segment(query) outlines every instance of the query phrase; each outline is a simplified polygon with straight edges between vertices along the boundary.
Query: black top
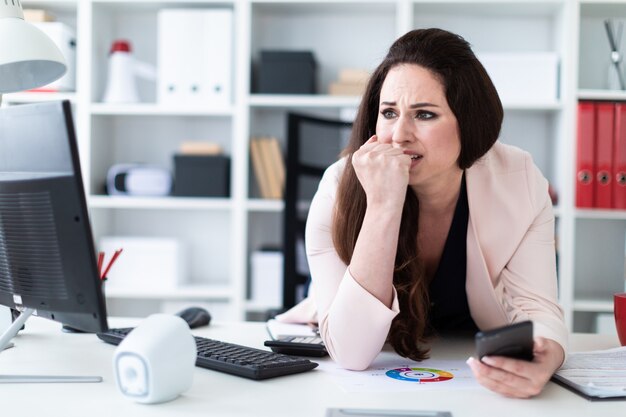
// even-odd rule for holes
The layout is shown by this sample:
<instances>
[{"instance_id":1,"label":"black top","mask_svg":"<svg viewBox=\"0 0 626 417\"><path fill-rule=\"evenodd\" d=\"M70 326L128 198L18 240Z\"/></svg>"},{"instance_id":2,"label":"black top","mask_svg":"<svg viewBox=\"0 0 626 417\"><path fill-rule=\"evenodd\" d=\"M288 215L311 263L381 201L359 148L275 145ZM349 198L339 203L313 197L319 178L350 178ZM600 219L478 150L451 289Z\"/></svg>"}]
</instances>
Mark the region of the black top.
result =
<instances>
[{"instance_id":1,"label":"black top","mask_svg":"<svg viewBox=\"0 0 626 417\"><path fill-rule=\"evenodd\" d=\"M469 211L465 181L465 176L463 175L459 196L450 228L439 264L429 288L430 304L429 321L431 330L437 333L462 332L474 332L478 329L470 314L466 291L466 263L467 259L466 246Z\"/></svg>"}]
</instances>

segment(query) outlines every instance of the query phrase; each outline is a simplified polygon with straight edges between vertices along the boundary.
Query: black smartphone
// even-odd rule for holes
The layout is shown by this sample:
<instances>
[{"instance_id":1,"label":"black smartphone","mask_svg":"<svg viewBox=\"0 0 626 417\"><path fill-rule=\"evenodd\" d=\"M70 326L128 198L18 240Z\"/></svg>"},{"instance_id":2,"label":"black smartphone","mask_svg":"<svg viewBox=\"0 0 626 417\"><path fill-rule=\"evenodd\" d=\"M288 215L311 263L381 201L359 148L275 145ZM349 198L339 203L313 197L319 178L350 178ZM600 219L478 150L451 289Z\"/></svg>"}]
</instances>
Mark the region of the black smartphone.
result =
<instances>
[{"instance_id":1,"label":"black smartphone","mask_svg":"<svg viewBox=\"0 0 626 417\"><path fill-rule=\"evenodd\" d=\"M328 355L322 340L319 336L286 336L275 340L265 341L264 345L270 347L275 352L289 355L321 357Z\"/></svg>"},{"instance_id":2,"label":"black smartphone","mask_svg":"<svg viewBox=\"0 0 626 417\"><path fill-rule=\"evenodd\" d=\"M486 331L481 331L475 334L475 340L477 357L480 359L484 356L503 356L530 361L533 359L533 325L531 321L525 321Z\"/></svg>"}]
</instances>

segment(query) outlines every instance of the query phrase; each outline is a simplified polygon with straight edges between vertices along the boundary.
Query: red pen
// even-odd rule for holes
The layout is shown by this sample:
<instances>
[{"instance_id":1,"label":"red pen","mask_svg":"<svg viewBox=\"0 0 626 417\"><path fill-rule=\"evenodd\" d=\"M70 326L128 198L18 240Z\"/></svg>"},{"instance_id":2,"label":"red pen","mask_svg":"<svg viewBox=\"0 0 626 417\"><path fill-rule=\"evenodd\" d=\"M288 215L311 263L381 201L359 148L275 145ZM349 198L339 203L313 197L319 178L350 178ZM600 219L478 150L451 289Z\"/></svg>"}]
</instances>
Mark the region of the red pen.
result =
<instances>
[{"instance_id":1,"label":"red pen","mask_svg":"<svg viewBox=\"0 0 626 417\"><path fill-rule=\"evenodd\" d=\"M108 273L112 266L123 250L123 248L119 248L121 249L116 250L112 258L104 271L101 275L101 279L106 279Z\"/></svg>"},{"instance_id":2,"label":"red pen","mask_svg":"<svg viewBox=\"0 0 626 417\"><path fill-rule=\"evenodd\" d=\"M102 269L104 258L105 253L101 251L98 253L98 257L97 266L99 276L102 277Z\"/></svg>"}]
</instances>

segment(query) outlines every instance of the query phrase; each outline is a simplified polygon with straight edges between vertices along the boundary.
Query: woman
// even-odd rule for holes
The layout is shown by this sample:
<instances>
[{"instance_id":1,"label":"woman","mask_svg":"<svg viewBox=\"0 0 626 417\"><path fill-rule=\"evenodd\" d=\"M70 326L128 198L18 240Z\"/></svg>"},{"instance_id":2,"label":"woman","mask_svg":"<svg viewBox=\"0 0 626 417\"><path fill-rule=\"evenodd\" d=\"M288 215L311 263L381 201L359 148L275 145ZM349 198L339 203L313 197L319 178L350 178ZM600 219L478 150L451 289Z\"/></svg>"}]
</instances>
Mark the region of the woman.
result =
<instances>
[{"instance_id":1,"label":"woman","mask_svg":"<svg viewBox=\"0 0 626 417\"><path fill-rule=\"evenodd\" d=\"M537 395L563 361L567 333L556 297L556 276L554 238L554 220L547 182L526 152L496 142L503 118L503 108L491 80L465 40L441 29L413 30L396 41L370 80L353 127L351 139L342 159L328 168L312 203L307 223L306 245L322 339L334 360L347 369L365 370L388 340L399 354L420 361L428 356L423 344L431 334L488 329L519 321L533 320L535 330L534 361L528 362L501 357L467 360L478 382L492 390L513 398Z\"/></svg>"}]
</instances>

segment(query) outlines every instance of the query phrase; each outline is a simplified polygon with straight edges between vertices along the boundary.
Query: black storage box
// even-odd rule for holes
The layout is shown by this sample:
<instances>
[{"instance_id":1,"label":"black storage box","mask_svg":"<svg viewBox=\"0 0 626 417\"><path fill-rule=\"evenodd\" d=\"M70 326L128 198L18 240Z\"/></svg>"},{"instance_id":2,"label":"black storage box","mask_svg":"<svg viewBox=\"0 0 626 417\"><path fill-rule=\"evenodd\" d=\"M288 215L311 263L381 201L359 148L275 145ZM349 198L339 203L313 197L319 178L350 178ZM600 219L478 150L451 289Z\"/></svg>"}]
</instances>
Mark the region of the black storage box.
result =
<instances>
[{"instance_id":1,"label":"black storage box","mask_svg":"<svg viewBox=\"0 0 626 417\"><path fill-rule=\"evenodd\" d=\"M315 94L316 90L316 63L312 52L308 51L261 51L258 75L258 93L283 94Z\"/></svg>"},{"instance_id":2,"label":"black storage box","mask_svg":"<svg viewBox=\"0 0 626 417\"><path fill-rule=\"evenodd\" d=\"M178 196L209 197L230 197L230 158L222 155L174 155L175 174L173 195Z\"/></svg>"}]
</instances>

